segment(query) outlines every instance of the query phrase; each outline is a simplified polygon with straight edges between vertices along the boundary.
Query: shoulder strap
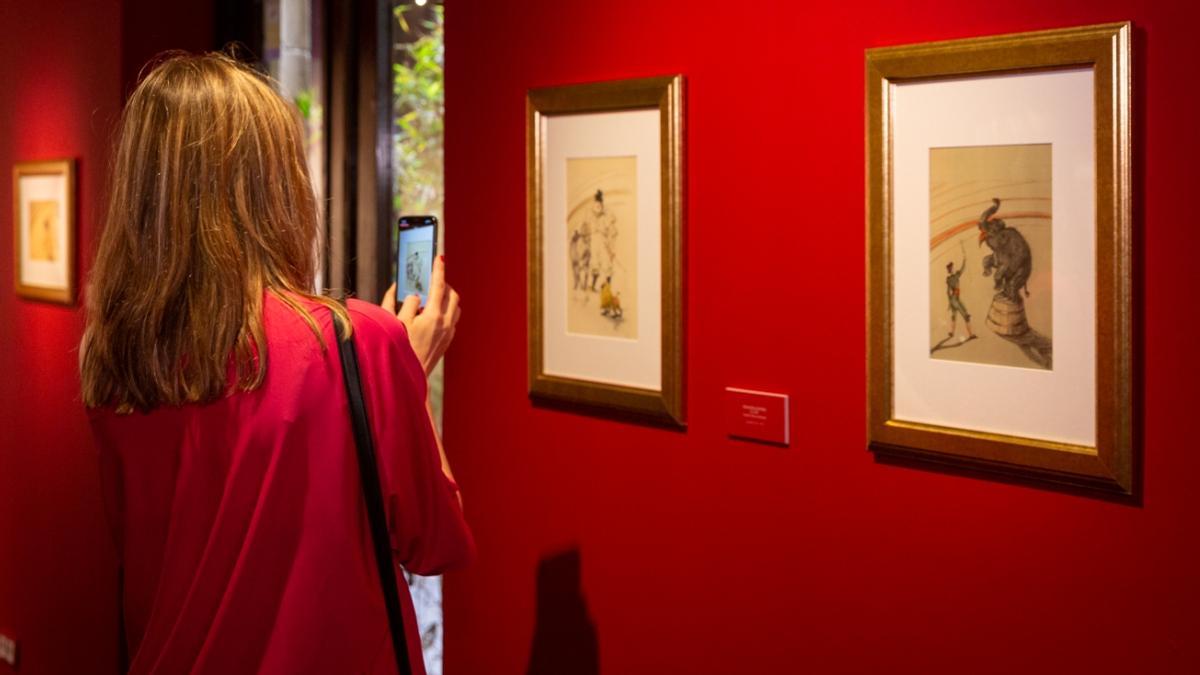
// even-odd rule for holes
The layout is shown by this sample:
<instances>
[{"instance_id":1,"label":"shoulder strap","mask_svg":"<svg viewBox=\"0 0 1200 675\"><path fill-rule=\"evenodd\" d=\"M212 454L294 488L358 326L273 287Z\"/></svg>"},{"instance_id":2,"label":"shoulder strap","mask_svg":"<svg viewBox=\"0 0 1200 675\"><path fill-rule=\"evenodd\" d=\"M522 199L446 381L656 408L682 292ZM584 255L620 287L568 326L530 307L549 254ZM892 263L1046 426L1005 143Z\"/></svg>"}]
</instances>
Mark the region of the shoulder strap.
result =
<instances>
[{"instance_id":1,"label":"shoulder strap","mask_svg":"<svg viewBox=\"0 0 1200 675\"><path fill-rule=\"evenodd\" d=\"M343 340L340 318L332 310L335 334L351 416L357 454L375 556L386 608L399 675L412 675L399 599L399 593L388 533L375 450L366 412L364 393L353 335Z\"/></svg>"}]
</instances>

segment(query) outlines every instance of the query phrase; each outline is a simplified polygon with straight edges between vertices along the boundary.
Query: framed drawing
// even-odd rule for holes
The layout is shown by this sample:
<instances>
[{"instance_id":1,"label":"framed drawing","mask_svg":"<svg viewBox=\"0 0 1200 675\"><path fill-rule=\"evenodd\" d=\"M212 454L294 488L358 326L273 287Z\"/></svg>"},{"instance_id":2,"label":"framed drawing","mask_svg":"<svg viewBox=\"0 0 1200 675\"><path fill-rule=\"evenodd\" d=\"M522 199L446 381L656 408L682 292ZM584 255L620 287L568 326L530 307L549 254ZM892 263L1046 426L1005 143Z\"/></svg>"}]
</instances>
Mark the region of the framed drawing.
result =
<instances>
[{"instance_id":1,"label":"framed drawing","mask_svg":"<svg viewBox=\"0 0 1200 675\"><path fill-rule=\"evenodd\" d=\"M673 426L685 425L683 386L683 239L682 76L673 76L585 84L530 90L527 100L527 156L529 324L529 391L534 400L612 411Z\"/></svg>"},{"instance_id":2,"label":"framed drawing","mask_svg":"<svg viewBox=\"0 0 1200 675\"><path fill-rule=\"evenodd\" d=\"M1136 464L1132 425L1132 364L1130 138L1130 23L1114 24L867 50L866 63L868 117L869 447L881 457L932 461L1128 495L1134 493Z\"/></svg>"},{"instance_id":3,"label":"framed drawing","mask_svg":"<svg viewBox=\"0 0 1200 675\"><path fill-rule=\"evenodd\" d=\"M13 174L14 214L14 263L16 292L20 297L72 305L75 297L75 218L74 214L75 168L73 159L53 160L55 161L20 162L15 165Z\"/></svg>"}]
</instances>

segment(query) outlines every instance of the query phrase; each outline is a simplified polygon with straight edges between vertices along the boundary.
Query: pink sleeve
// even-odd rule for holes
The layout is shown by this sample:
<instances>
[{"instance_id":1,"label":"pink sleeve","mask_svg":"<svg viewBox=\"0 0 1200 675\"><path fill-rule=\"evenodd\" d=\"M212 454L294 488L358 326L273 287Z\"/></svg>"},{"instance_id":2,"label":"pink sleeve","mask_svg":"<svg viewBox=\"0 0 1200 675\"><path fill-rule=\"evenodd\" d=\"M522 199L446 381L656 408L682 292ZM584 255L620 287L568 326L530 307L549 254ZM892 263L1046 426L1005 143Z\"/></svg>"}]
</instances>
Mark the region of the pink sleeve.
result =
<instances>
[{"instance_id":1,"label":"pink sleeve","mask_svg":"<svg viewBox=\"0 0 1200 675\"><path fill-rule=\"evenodd\" d=\"M432 575L468 563L475 555L474 541L463 517L456 487L443 473L433 428L426 407L427 378L411 347L403 324L378 306L352 300L349 305L355 330L354 336L364 385L368 417L374 436L395 559L410 572L421 575Z\"/></svg>"}]
</instances>

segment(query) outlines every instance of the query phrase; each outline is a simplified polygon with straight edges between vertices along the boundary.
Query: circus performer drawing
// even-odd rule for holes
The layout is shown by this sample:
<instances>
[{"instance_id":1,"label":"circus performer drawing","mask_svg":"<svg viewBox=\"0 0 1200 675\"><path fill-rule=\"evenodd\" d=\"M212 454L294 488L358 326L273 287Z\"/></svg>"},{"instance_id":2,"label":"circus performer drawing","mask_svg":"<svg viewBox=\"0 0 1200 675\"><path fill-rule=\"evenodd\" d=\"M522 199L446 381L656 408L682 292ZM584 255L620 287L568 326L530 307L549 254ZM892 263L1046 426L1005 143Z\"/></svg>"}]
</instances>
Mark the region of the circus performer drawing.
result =
<instances>
[{"instance_id":1,"label":"circus performer drawing","mask_svg":"<svg viewBox=\"0 0 1200 675\"><path fill-rule=\"evenodd\" d=\"M946 264L946 289L949 307L951 325L947 336L952 339L956 335L956 320L958 316L962 316L967 336L962 341L977 339L971 327L971 320L969 312L962 302L961 297L961 279L966 263L965 245L962 252L962 260L956 272L953 260Z\"/></svg>"},{"instance_id":2,"label":"circus performer drawing","mask_svg":"<svg viewBox=\"0 0 1200 675\"><path fill-rule=\"evenodd\" d=\"M415 294L421 297L423 305L428 292L427 283L431 273L434 254L433 241L428 239L422 240L409 239L402 234L400 244L400 264L403 272L400 276L398 291L401 295Z\"/></svg>"},{"instance_id":3,"label":"circus performer drawing","mask_svg":"<svg viewBox=\"0 0 1200 675\"><path fill-rule=\"evenodd\" d=\"M568 293L567 330L572 333L631 339L637 339L637 247L636 157L591 157L567 159L567 189Z\"/></svg>"},{"instance_id":4,"label":"circus performer drawing","mask_svg":"<svg viewBox=\"0 0 1200 675\"><path fill-rule=\"evenodd\" d=\"M423 265L423 259L428 257L427 253L422 251L412 250L407 256L405 262L405 276L408 287L420 293L425 292L424 283L421 273L425 265Z\"/></svg>"},{"instance_id":5,"label":"circus performer drawing","mask_svg":"<svg viewBox=\"0 0 1200 675\"><path fill-rule=\"evenodd\" d=\"M59 247L57 241L59 227L58 222L58 214L59 202L52 200L34 200L29 203L30 210L29 225L29 256L30 260L53 262L57 259Z\"/></svg>"},{"instance_id":6,"label":"circus performer drawing","mask_svg":"<svg viewBox=\"0 0 1200 675\"><path fill-rule=\"evenodd\" d=\"M1052 369L1052 310L1051 199L1052 149L1050 144L931 148L930 154L930 358L1029 368ZM984 331L972 327L972 311L983 318ZM963 332L958 329L958 319L962 318Z\"/></svg>"}]
</instances>

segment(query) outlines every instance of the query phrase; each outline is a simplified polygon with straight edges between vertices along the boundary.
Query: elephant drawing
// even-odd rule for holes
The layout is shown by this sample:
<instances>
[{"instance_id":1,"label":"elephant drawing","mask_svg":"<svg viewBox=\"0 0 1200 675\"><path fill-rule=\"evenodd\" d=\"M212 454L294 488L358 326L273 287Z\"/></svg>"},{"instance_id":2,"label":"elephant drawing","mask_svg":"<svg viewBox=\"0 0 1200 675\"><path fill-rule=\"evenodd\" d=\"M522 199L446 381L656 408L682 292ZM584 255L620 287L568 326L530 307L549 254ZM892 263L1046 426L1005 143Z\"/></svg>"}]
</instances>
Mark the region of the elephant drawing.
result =
<instances>
[{"instance_id":1,"label":"elephant drawing","mask_svg":"<svg viewBox=\"0 0 1200 675\"><path fill-rule=\"evenodd\" d=\"M999 210L1000 200L993 197L991 206L982 213L978 224L980 244L986 243L993 252L983 259L983 276L994 276L994 287L997 292L997 297L1004 297L1014 302L1021 302L1019 291L1024 290L1025 295L1029 296L1027 285L1032 269L1032 256L1030 247L1026 239L1018 230L1008 227L1003 219L991 218Z\"/></svg>"}]
</instances>

